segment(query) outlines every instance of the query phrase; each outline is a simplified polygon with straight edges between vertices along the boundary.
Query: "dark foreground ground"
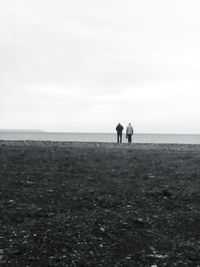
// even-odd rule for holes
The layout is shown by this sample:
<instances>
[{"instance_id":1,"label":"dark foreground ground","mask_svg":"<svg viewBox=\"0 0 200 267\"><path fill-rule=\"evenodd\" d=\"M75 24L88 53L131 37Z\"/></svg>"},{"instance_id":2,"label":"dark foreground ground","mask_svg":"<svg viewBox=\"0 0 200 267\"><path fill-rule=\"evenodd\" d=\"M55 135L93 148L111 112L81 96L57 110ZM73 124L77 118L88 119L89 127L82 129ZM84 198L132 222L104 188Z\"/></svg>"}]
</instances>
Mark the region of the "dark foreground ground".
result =
<instances>
[{"instance_id":1,"label":"dark foreground ground","mask_svg":"<svg viewBox=\"0 0 200 267\"><path fill-rule=\"evenodd\" d=\"M0 142L0 266L33 266L37 267L56 266L84 267L101 266L106 267L131 266L200 266L200 146L172 145L139 145L91 144L19 142Z\"/></svg>"}]
</instances>

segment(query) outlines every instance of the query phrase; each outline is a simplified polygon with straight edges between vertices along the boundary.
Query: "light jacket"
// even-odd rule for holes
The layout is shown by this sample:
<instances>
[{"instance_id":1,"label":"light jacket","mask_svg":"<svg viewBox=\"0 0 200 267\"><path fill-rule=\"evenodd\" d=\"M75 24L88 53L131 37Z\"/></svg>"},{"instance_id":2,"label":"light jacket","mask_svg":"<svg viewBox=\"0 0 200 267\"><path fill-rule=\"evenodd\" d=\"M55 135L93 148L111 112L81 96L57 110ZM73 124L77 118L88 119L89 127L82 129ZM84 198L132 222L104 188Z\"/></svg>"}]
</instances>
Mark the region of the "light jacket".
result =
<instances>
[{"instance_id":1,"label":"light jacket","mask_svg":"<svg viewBox=\"0 0 200 267\"><path fill-rule=\"evenodd\" d=\"M126 133L127 135L131 134L132 135L134 131L133 132L133 128L132 125L128 125L126 129Z\"/></svg>"}]
</instances>

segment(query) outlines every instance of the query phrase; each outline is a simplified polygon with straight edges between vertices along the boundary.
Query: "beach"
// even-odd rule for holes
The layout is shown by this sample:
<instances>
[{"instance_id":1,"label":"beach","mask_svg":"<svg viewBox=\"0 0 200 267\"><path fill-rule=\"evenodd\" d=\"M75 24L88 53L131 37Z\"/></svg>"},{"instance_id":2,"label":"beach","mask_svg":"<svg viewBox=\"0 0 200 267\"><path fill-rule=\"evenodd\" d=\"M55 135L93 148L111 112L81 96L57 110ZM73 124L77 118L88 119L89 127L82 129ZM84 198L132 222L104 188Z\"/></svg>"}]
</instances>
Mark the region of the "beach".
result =
<instances>
[{"instance_id":1,"label":"beach","mask_svg":"<svg viewBox=\"0 0 200 267\"><path fill-rule=\"evenodd\" d=\"M0 141L0 209L1 213L0 222L0 266L78 266L83 267L108 266L170 266L200 266L200 145L162 144L130 144L65 142L9 141Z\"/></svg>"}]
</instances>

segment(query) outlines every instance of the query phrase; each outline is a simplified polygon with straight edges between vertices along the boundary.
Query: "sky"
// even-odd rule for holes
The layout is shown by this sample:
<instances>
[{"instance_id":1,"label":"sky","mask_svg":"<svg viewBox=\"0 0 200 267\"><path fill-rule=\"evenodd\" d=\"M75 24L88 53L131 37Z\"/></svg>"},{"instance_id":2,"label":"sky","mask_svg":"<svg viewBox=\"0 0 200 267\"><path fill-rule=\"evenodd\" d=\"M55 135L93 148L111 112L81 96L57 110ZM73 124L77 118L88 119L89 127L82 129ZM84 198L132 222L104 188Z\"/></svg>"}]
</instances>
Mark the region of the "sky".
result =
<instances>
[{"instance_id":1,"label":"sky","mask_svg":"<svg viewBox=\"0 0 200 267\"><path fill-rule=\"evenodd\" d=\"M80 132L114 132L117 123L121 122L125 127L130 121L138 133L200 133L200 15L200 0L195 0L101 0L0 0L0 23L1 27L0 42L0 129L39 129L47 131Z\"/></svg>"}]
</instances>

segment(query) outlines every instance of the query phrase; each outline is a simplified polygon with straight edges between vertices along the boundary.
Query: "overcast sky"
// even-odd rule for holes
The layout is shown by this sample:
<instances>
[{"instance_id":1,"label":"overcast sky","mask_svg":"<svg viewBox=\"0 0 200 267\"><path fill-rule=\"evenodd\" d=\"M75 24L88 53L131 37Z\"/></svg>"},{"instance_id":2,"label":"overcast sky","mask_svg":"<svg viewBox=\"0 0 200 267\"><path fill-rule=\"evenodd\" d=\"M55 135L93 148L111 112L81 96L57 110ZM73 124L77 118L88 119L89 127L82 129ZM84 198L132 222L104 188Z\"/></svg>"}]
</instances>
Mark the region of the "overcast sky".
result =
<instances>
[{"instance_id":1,"label":"overcast sky","mask_svg":"<svg viewBox=\"0 0 200 267\"><path fill-rule=\"evenodd\" d=\"M119 121L125 126L128 122L132 122L136 132L145 133L200 133L200 0L194 0L57 0L0 0L0 23L1 27L0 42L0 128L13 129L40 129L50 131L112 132Z\"/></svg>"}]
</instances>

